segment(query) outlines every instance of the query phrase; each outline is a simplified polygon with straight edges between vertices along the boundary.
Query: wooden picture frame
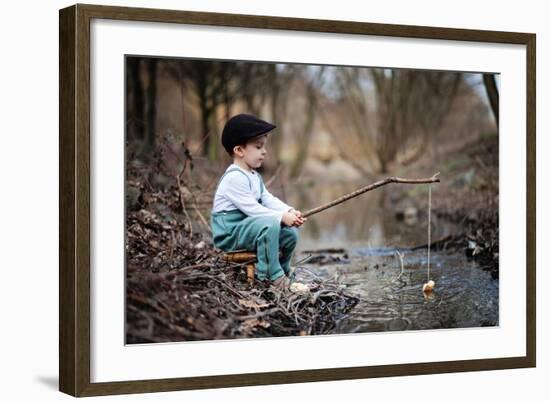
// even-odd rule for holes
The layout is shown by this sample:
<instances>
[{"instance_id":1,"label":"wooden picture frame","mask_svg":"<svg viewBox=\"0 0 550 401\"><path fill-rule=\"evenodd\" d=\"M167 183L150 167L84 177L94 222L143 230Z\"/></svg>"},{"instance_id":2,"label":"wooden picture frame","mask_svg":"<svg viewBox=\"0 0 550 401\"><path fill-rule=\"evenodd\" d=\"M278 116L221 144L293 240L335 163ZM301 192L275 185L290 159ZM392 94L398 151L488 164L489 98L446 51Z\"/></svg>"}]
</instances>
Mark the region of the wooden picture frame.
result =
<instances>
[{"instance_id":1,"label":"wooden picture frame","mask_svg":"<svg viewBox=\"0 0 550 401\"><path fill-rule=\"evenodd\" d=\"M60 87L59 120L60 124L59 207L60 240L59 251L60 262L59 271L59 390L74 396L85 396L182 390L367 378L534 367L536 363L536 288L535 255L536 246L535 129L536 112L535 95L536 38L534 34L355 22L184 11L116 7L78 4L61 10L59 16L60 40ZM386 37L428 39L522 45L526 47L526 145L527 149L526 184L526 254L525 267L526 283L525 356L386 365L234 374L207 376L104 382L91 382L90 368L91 362L90 301L92 295L90 291L90 223L91 207L90 184L90 84L90 23L92 19L100 19L247 28L367 35Z\"/></svg>"}]
</instances>

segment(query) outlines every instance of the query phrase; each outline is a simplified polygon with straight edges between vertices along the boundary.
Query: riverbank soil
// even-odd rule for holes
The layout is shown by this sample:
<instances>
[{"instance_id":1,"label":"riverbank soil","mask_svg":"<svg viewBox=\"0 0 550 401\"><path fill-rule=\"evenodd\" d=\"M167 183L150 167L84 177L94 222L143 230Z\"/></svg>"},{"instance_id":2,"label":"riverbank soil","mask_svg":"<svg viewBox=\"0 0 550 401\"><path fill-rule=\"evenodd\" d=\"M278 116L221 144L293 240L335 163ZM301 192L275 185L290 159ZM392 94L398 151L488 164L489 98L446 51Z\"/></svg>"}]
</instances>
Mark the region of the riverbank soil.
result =
<instances>
[{"instance_id":1,"label":"riverbank soil","mask_svg":"<svg viewBox=\"0 0 550 401\"><path fill-rule=\"evenodd\" d=\"M142 172L134 172L128 169L126 236L126 343L151 343L193 340L308 335L328 333L335 325L358 301L354 296L345 294L338 284L330 281L310 280L310 290L298 293L277 289L265 282L256 281L250 285L247 281L245 269L240 264L223 261L221 252L213 248L209 232L193 229L193 218L200 222L201 217L184 208L190 199L183 183L171 182L155 190Z\"/></svg>"},{"instance_id":2,"label":"riverbank soil","mask_svg":"<svg viewBox=\"0 0 550 401\"><path fill-rule=\"evenodd\" d=\"M443 238L432 237L432 249L455 249L465 253L468 257L476 260L483 269L489 271L494 279L499 278L499 212L498 135L489 135L455 148L451 147L440 149L436 161L401 168L399 174L408 177L428 177L439 171L441 182L432 185L432 221L445 220L456 224L456 232ZM419 218L426 218L428 207L428 188L424 186L396 186L387 200L387 206L399 210L404 210L408 207L418 210ZM441 169L434 172L434 165Z\"/></svg>"}]
</instances>

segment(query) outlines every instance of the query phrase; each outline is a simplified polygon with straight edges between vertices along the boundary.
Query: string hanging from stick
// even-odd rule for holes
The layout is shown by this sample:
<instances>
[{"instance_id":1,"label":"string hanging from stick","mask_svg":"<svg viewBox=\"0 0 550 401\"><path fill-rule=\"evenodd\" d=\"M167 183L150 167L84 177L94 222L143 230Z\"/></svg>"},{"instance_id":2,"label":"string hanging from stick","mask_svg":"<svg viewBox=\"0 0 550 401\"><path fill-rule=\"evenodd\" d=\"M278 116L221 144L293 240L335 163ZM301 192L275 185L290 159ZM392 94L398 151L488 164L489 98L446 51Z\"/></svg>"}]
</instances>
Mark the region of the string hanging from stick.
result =
<instances>
[{"instance_id":1,"label":"string hanging from stick","mask_svg":"<svg viewBox=\"0 0 550 401\"><path fill-rule=\"evenodd\" d=\"M428 263L428 267L427 271L428 279L428 283L430 280L430 258L431 236L431 184L429 184L428 187L428 240L427 257Z\"/></svg>"},{"instance_id":2,"label":"string hanging from stick","mask_svg":"<svg viewBox=\"0 0 550 401\"><path fill-rule=\"evenodd\" d=\"M428 186L428 236L427 259L427 282L423 286L423 292L428 294L432 292L435 285L435 282L431 280L430 273L431 273L430 268L430 262L431 240L431 182ZM431 179L435 179L441 173L437 172Z\"/></svg>"}]
</instances>

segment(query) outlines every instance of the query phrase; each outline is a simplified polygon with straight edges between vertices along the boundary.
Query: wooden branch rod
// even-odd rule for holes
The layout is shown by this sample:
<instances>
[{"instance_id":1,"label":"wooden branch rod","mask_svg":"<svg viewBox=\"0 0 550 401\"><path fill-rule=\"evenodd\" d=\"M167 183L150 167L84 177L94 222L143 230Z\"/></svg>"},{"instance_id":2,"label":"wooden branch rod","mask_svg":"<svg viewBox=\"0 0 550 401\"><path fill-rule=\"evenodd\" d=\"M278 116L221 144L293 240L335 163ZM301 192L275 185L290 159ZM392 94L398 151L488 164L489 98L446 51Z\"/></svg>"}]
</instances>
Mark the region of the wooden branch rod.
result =
<instances>
[{"instance_id":1,"label":"wooden branch rod","mask_svg":"<svg viewBox=\"0 0 550 401\"><path fill-rule=\"evenodd\" d=\"M374 183L359 189L355 191L343 196L331 202L309 210L303 213L304 218L320 212L334 206L339 204L364 193L380 187L391 183L412 184L417 184L436 183L440 182L440 179L436 177L440 174L438 173L430 178L418 179L408 179L396 177L389 177L383 180Z\"/></svg>"}]
</instances>

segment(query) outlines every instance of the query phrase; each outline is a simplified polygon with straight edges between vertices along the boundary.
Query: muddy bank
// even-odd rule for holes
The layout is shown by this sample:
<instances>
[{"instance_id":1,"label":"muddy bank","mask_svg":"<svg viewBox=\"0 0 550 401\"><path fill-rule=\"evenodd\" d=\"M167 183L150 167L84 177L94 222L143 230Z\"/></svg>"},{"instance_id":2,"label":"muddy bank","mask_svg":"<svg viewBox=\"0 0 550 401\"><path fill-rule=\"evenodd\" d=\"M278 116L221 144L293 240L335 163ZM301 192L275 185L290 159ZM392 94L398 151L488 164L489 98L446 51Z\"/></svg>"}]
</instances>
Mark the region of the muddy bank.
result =
<instances>
[{"instance_id":1,"label":"muddy bank","mask_svg":"<svg viewBox=\"0 0 550 401\"><path fill-rule=\"evenodd\" d=\"M240 264L222 261L220 252L212 247L208 232L192 229L191 218L199 218L193 215L191 203L181 200L186 192L176 185L171 185L155 192L135 177L129 181L131 187L128 192L135 196L128 203L125 244L126 249L126 339L129 344L141 343L260 337L311 335L329 333L335 326L337 321L358 303L358 298L344 293L342 287L334 281L309 278L310 290L303 293L292 293L275 289L267 283L256 281L252 284L247 283L245 269ZM187 205L190 210L182 210Z\"/></svg>"}]
</instances>

